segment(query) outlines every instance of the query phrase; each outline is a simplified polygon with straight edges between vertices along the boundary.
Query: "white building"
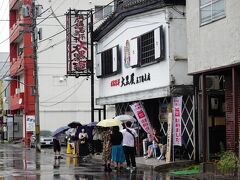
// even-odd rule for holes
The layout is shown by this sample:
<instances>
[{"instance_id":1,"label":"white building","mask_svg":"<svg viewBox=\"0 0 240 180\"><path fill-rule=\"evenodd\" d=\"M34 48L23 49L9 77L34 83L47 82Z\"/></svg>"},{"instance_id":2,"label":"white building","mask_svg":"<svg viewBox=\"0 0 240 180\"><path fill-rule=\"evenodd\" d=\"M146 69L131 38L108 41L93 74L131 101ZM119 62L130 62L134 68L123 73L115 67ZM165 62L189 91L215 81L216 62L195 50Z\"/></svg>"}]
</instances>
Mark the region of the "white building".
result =
<instances>
[{"instance_id":1,"label":"white building","mask_svg":"<svg viewBox=\"0 0 240 180\"><path fill-rule=\"evenodd\" d=\"M0 90L1 94L0 95L0 126L3 125L3 124L8 126L8 133L5 133L4 136L5 139L11 139L13 136L13 131L12 126L13 120L12 122L12 115L10 115L10 111L9 112L10 107L9 103L10 99L10 91L9 82L4 81L4 78L9 76L10 72L9 71L10 66L9 57L9 53L7 52L1 52L0 55L0 77L2 78L0 81ZM15 137L18 137L19 133L20 132L15 132Z\"/></svg>"},{"instance_id":2,"label":"white building","mask_svg":"<svg viewBox=\"0 0 240 180\"><path fill-rule=\"evenodd\" d=\"M104 8L103 7L112 1L109 0L94 0L90 1L82 0L39 0L36 2L43 6L41 17L38 18L38 28L42 28L43 40L39 40L38 47L39 80L40 106L40 119L41 129L46 129L53 130L60 126L65 125L72 121L80 121L82 124L91 123L90 78L89 80L84 77L74 78L76 77L66 77L66 30L65 32L66 24L66 14L69 8L79 10L88 10L92 8L96 12L94 15L94 28L106 17L112 12L113 4L111 4ZM95 97L98 97L98 80L95 78ZM113 116L111 107L107 107L107 116ZM95 110L95 121L98 121L98 112ZM64 31L56 36L52 36L62 31ZM102 108L102 106L96 106L96 108Z\"/></svg>"},{"instance_id":3,"label":"white building","mask_svg":"<svg viewBox=\"0 0 240 180\"><path fill-rule=\"evenodd\" d=\"M192 105L193 101L192 90L192 77L187 75L188 66L187 65L187 45L185 9L185 1L178 1L177 5L170 1L173 6L166 6L164 0L157 0L149 2L146 1L142 2L136 0L131 3L124 1L117 5L116 12L97 29L96 28L94 37L97 42L96 50L98 55L96 61L97 69L96 73L99 80L99 90L100 94L96 104L103 105L115 104L116 110L116 114L133 114L129 106L134 102L138 101L142 102L151 122L152 126L166 133L168 117L168 113L171 113L172 96L183 95L183 104L190 104L183 112L191 112L186 116L184 114L182 119L184 126L182 129L182 136L188 149L188 158L194 158L194 127ZM185 126L189 123L189 127Z\"/></svg>"},{"instance_id":4,"label":"white building","mask_svg":"<svg viewBox=\"0 0 240 180\"><path fill-rule=\"evenodd\" d=\"M202 162L214 158L219 158L215 155L224 150L228 150L239 153L239 131L235 128L239 126L240 119L239 108L239 88L240 80L239 76L240 52L240 10L240 1L236 0L201 0L197 1L187 0L187 22L188 44L188 60L189 58L188 70L189 74L193 75L195 88L198 99L198 115L196 118L199 125L199 156Z\"/></svg>"}]
</instances>

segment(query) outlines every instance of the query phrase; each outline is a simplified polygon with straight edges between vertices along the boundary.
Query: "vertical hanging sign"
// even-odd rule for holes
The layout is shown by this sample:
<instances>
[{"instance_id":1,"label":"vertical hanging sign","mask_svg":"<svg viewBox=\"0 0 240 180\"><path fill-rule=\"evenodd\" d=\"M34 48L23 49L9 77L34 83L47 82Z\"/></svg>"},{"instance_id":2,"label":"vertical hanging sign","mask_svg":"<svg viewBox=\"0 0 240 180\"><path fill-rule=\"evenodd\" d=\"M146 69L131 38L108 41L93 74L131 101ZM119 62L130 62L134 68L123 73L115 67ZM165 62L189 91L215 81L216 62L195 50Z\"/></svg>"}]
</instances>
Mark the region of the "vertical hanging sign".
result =
<instances>
[{"instance_id":1,"label":"vertical hanging sign","mask_svg":"<svg viewBox=\"0 0 240 180\"><path fill-rule=\"evenodd\" d=\"M70 9L68 13L66 15L66 39L67 45L66 43L67 51L67 75L72 76L84 76L89 75L90 71L89 67L89 60L88 56L89 52L88 49L90 42L89 44L88 31L88 25L89 11L74 10Z\"/></svg>"},{"instance_id":2,"label":"vertical hanging sign","mask_svg":"<svg viewBox=\"0 0 240 180\"><path fill-rule=\"evenodd\" d=\"M182 144L181 127L182 108L182 96L178 97L173 97L173 145L181 146Z\"/></svg>"},{"instance_id":3,"label":"vertical hanging sign","mask_svg":"<svg viewBox=\"0 0 240 180\"><path fill-rule=\"evenodd\" d=\"M136 117L139 123L146 133L150 134L152 136L153 133L151 125L148 117L144 108L141 103L142 102L137 102L130 105L130 106Z\"/></svg>"}]
</instances>

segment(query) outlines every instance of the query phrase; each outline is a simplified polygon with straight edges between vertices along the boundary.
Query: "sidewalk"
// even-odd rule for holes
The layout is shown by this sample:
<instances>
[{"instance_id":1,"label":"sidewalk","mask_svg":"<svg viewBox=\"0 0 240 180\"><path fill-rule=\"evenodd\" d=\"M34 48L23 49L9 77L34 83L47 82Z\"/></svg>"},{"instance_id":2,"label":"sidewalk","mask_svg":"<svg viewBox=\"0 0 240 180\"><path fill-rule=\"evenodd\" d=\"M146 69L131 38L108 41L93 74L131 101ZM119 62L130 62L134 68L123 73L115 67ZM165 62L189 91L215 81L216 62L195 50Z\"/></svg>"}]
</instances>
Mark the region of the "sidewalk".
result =
<instances>
[{"instance_id":1,"label":"sidewalk","mask_svg":"<svg viewBox=\"0 0 240 180\"><path fill-rule=\"evenodd\" d=\"M144 159L143 157L136 157L136 161L137 167L140 167L152 169L160 172L163 171L167 171L171 169L179 168L184 167L189 165L194 164L194 161L188 160L180 160L173 162L166 163L166 161L164 160L158 160L155 158ZM102 155L93 155L92 158L100 161L101 159L102 161Z\"/></svg>"},{"instance_id":2,"label":"sidewalk","mask_svg":"<svg viewBox=\"0 0 240 180\"><path fill-rule=\"evenodd\" d=\"M146 168L158 171L159 172L165 172L174 169L185 167L189 165L194 164L194 161L186 160L178 160L174 162L166 163L166 161L164 160L158 160L155 158L144 159L143 157L136 157L136 161L137 167ZM61 147L61 155L64 157L76 157L76 155L71 154L67 154L66 147ZM50 154L54 155L52 148L42 148L41 151L43 153ZM91 158L97 161L101 161L102 163L102 156L101 154L99 155L90 155L90 159ZM16 143L18 144L12 143L11 143L12 145L17 146L23 146L22 143Z\"/></svg>"}]
</instances>

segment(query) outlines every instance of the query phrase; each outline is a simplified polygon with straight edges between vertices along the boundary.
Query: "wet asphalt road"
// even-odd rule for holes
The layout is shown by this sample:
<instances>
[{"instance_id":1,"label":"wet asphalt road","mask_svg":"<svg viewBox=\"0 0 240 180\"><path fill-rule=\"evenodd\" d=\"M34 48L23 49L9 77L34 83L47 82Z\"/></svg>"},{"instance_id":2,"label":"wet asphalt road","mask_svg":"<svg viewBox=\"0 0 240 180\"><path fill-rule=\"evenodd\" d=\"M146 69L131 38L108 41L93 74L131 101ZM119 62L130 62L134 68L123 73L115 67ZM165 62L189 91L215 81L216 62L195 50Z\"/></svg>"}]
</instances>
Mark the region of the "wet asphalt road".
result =
<instances>
[{"instance_id":1,"label":"wet asphalt road","mask_svg":"<svg viewBox=\"0 0 240 180\"><path fill-rule=\"evenodd\" d=\"M114 180L121 180L125 179L132 180L173 180L186 179L186 177L171 177L166 174L162 174L146 168L140 167L135 171L131 172L126 170L120 172L114 171L110 173L104 173L102 162L90 158L86 160L65 156L64 155L64 159L59 160L55 160L51 149L44 149L44 152L40 153L36 153L35 149L25 148L18 144L15 145L11 144L0 144L0 180L18 180L25 179L36 180L34 179L41 180L61 179L66 180L93 180L97 179Z\"/></svg>"}]
</instances>

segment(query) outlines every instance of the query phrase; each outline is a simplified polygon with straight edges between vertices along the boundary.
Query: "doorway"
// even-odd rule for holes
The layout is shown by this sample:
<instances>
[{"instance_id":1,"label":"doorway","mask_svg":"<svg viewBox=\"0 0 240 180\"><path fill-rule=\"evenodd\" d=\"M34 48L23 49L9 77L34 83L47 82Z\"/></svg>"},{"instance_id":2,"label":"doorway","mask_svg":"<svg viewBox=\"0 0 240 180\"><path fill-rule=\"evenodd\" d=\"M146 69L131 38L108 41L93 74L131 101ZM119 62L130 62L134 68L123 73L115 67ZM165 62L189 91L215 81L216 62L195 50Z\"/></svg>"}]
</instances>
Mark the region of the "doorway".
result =
<instances>
[{"instance_id":1,"label":"doorway","mask_svg":"<svg viewBox=\"0 0 240 180\"><path fill-rule=\"evenodd\" d=\"M226 124L225 105L225 96L224 94L216 93L212 93L208 94L208 131L209 155L209 159L218 159L221 153L225 151L226 149Z\"/></svg>"}]
</instances>

